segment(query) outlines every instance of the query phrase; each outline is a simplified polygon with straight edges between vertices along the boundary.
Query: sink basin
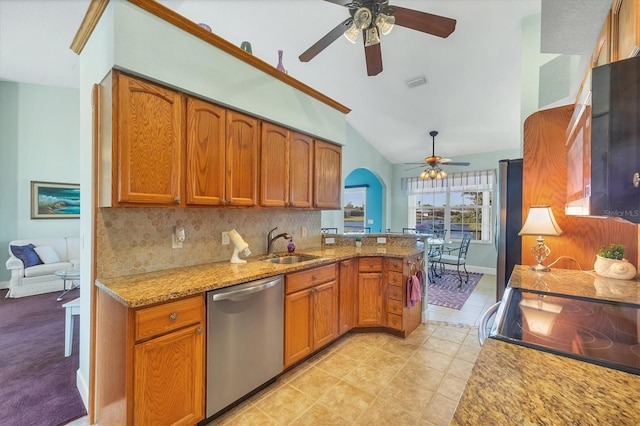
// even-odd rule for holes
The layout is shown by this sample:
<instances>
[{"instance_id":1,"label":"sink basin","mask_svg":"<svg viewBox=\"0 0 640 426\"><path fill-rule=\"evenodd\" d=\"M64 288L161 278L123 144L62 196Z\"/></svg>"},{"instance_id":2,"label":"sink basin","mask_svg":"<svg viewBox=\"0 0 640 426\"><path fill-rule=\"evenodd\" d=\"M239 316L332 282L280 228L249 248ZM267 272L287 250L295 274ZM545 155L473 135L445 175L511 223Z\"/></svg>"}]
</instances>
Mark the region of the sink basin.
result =
<instances>
[{"instance_id":1,"label":"sink basin","mask_svg":"<svg viewBox=\"0 0 640 426\"><path fill-rule=\"evenodd\" d=\"M293 264L311 260L317 259L317 256L303 255L282 255L284 256L271 257L263 259L264 261L277 264Z\"/></svg>"}]
</instances>

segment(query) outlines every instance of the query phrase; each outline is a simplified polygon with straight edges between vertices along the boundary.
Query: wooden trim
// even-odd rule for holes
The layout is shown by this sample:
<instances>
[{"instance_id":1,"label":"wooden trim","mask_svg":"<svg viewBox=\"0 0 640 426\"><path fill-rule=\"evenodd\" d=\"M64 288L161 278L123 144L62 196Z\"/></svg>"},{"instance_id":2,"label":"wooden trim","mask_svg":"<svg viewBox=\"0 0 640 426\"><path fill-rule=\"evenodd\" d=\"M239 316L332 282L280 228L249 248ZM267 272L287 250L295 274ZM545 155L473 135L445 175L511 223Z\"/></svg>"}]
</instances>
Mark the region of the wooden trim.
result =
<instances>
[{"instance_id":1,"label":"wooden trim","mask_svg":"<svg viewBox=\"0 0 640 426\"><path fill-rule=\"evenodd\" d=\"M76 54L80 54L101 17L109 2L109 0L91 0L84 18L72 42L70 47Z\"/></svg>"},{"instance_id":2,"label":"wooden trim","mask_svg":"<svg viewBox=\"0 0 640 426\"><path fill-rule=\"evenodd\" d=\"M285 83L292 87L345 114L352 110L345 106L290 76L278 70L273 66L245 51L219 36L201 27L196 23L153 0L128 0L129 2L171 24L205 41L223 51ZM86 15L70 48L79 55L96 25L109 0L92 0Z\"/></svg>"}]
</instances>

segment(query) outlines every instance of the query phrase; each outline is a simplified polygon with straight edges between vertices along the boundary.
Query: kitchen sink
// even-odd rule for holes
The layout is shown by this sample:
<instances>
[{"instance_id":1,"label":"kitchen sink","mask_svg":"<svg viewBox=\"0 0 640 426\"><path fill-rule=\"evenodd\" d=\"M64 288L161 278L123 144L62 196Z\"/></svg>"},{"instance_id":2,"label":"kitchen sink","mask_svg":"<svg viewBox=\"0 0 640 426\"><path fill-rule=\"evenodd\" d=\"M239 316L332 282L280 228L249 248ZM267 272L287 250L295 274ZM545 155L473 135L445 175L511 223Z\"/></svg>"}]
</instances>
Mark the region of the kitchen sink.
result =
<instances>
[{"instance_id":1,"label":"kitchen sink","mask_svg":"<svg viewBox=\"0 0 640 426\"><path fill-rule=\"evenodd\" d=\"M318 259L318 256L302 255L283 255L279 256L264 258L261 260L268 262L278 264L293 264L311 260Z\"/></svg>"}]
</instances>

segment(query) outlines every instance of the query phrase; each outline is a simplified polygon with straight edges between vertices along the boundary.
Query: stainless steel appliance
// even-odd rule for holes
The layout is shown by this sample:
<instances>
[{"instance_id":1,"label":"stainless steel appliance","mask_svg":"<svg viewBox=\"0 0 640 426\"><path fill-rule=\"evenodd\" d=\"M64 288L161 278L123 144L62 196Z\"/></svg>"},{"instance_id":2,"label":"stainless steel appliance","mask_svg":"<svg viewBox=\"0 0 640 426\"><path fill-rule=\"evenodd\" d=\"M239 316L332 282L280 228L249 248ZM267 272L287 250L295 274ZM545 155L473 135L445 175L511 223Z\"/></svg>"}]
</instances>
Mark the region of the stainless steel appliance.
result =
<instances>
[{"instance_id":1,"label":"stainless steel appliance","mask_svg":"<svg viewBox=\"0 0 640 426\"><path fill-rule=\"evenodd\" d=\"M514 266L521 263L521 237L517 236L522 226L522 195L523 163L522 159L505 160L499 160L497 201L498 209L498 222L496 228L497 267L496 276L496 302L501 300L504 289L507 285Z\"/></svg>"},{"instance_id":2,"label":"stainless steel appliance","mask_svg":"<svg viewBox=\"0 0 640 426\"><path fill-rule=\"evenodd\" d=\"M207 292L207 341L206 418L213 416L243 397L270 381L283 371L284 289L282 275Z\"/></svg>"},{"instance_id":3,"label":"stainless steel appliance","mask_svg":"<svg viewBox=\"0 0 640 426\"><path fill-rule=\"evenodd\" d=\"M524 346L557 354L640 375L640 305L634 304L550 293L543 291L508 287L501 302L489 337Z\"/></svg>"}]
</instances>

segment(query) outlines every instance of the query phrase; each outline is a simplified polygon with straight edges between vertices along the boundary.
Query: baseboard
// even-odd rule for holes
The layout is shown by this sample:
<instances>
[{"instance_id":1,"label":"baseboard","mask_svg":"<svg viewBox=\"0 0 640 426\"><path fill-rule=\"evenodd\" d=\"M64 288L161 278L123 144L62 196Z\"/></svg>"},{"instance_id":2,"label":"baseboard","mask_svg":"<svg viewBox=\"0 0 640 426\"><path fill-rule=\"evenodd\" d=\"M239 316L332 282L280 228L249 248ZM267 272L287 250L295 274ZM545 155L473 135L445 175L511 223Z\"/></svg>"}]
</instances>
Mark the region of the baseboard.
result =
<instances>
[{"instance_id":1,"label":"baseboard","mask_svg":"<svg viewBox=\"0 0 640 426\"><path fill-rule=\"evenodd\" d=\"M0 289L8 289L9 287L9 281L0 281Z\"/></svg>"},{"instance_id":2,"label":"baseboard","mask_svg":"<svg viewBox=\"0 0 640 426\"><path fill-rule=\"evenodd\" d=\"M88 393L89 395L87 383L81 373L79 368L76 373L76 385L84 405L88 413Z\"/></svg>"}]
</instances>

